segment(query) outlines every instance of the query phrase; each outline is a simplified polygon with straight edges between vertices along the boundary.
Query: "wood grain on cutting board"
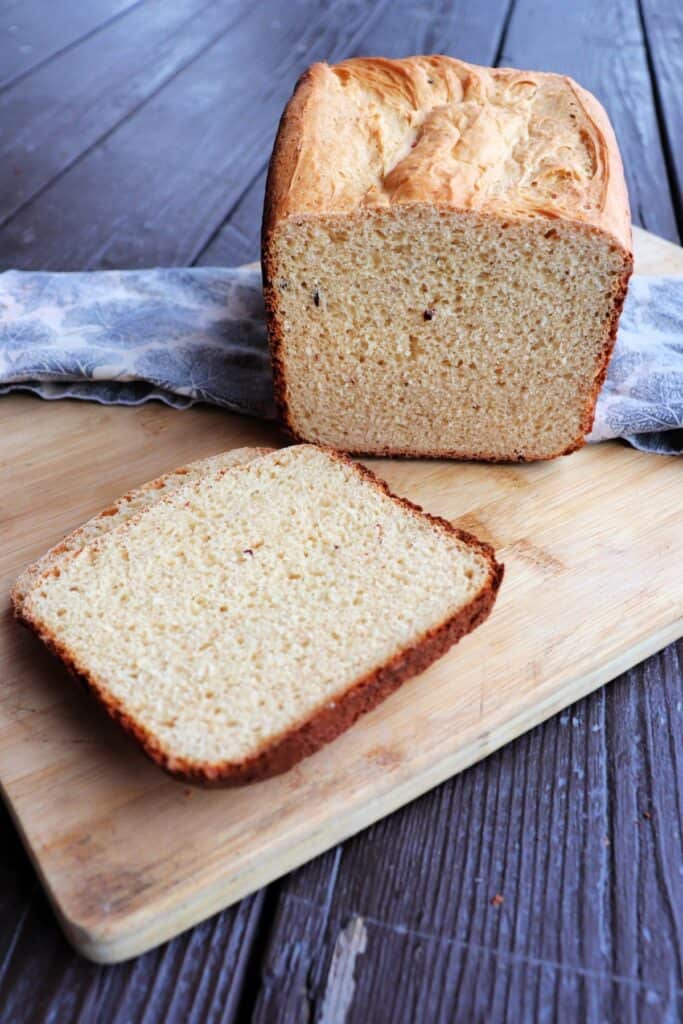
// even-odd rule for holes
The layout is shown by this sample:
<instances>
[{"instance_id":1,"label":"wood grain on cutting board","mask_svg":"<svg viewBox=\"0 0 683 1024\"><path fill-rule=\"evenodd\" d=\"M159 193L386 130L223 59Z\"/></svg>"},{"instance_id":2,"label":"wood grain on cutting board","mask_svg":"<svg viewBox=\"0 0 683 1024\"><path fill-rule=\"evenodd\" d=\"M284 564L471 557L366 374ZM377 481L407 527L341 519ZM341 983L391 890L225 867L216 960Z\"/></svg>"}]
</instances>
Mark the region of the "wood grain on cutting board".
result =
<instances>
[{"instance_id":1,"label":"wood grain on cutting board","mask_svg":"<svg viewBox=\"0 0 683 1024\"><path fill-rule=\"evenodd\" d=\"M491 620L425 673L417 677L340 739L283 777L243 789L218 792L192 789L165 777L89 702L39 643L11 620L6 600L2 626L0 713L0 781L9 806L70 939L86 956L106 962L126 958L157 944L350 835L483 756L674 639L683 631L683 546L678 511L683 500L683 474L677 459L645 455L615 443L586 448L568 458L530 466L493 466L440 462L373 460L369 463L399 492L494 543L508 570ZM16 395L0 402L0 426L8 454L4 468L2 582L5 596L17 572L63 534L130 487L186 461L230 447L284 441L273 427L208 408L179 413L154 404L130 410L73 402L48 403ZM683 273L683 251L637 231L637 271L647 273Z\"/></svg>"}]
</instances>

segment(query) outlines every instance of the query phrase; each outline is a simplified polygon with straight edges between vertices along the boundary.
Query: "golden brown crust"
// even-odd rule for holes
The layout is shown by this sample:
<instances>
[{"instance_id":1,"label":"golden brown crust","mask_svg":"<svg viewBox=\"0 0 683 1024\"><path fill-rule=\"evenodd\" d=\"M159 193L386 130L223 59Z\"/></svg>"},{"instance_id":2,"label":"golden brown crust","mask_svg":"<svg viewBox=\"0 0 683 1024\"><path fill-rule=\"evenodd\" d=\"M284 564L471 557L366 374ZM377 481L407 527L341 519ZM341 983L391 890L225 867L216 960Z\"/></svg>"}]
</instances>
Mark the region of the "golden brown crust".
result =
<instances>
[{"instance_id":1,"label":"golden brown crust","mask_svg":"<svg viewBox=\"0 0 683 1024\"><path fill-rule=\"evenodd\" d=\"M581 422L581 433L564 448L550 454L520 453L509 461L548 460L581 448L592 426L598 394L605 377L633 264L630 210L619 149L609 118L598 100L567 76L506 69L487 69L441 56L391 60L372 58L352 59L334 67L316 63L300 78L281 120L268 172L262 235L262 269L275 399L281 421L295 441L313 440L297 433L288 402L284 357L284 332L280 311L272 235L285 219L327 214L368 216L392 203L426 203L461 211L476 211L508 219L538 217L563 218L581 229L606 235L623 256L625 269L617 284L599 365ZM500 456L485 452L444 450L428 452L389 448L348 449L354 455L441 458L501 462ZM500 137L496 121L503 114L519 137L518 152ZM473 179L471 154L481 156L491 178L490 188L482 188L481 165ZM355 147L338 134L345 117L356 125ZM347 167L348 158L358 160L358 150L371 154L366 164ZM398 119L404 138L393 137L390 125ZM462 159L451 160L454 145L463 148ZM509 176L508 188L501 188L501 174Z\"/></svg>"},{"instance_id":2,"label":"golden brown crust","mask_svg":"<svg viewBox=\"0 0 683 1024\"><path fill-rule=\"evenodd\" d=\"M424 203L500 216L504 219L560 218L598 229L613 238L627 252L632 249L630 214L620 155L610 121L598 100L567 76L505 68L488 69L443 56L416 56L400 60L357 58L332 66L316 63L300 78L280 123L267 183L264 235L269 236L279 221L291 217L343 214L395 205Z\"/></svg>"},{"instance_id":3,"label":"golden brown crust","mask_svg":"<svg viewBox=\"0 0 683 1024\"><path fill-rule=\"evenodd\" d=\"M262 243L266 240L284 211L302 144L305 130L304 119L307 107L320 83L322 65L316 64L307 69L298 79L292 96L282 114L269 164L265 193L262 229Z\"/></svg>"},{"instance_id":4,"label":"golden brown crust","mask_svg":"<svg viewBox=\"0 0 683 1024\"><path fill-rule=\"evenodd\" d=\"M365 467L356 463L341 452L324 448L332 457L349 465L395 502L476 550L487 560L490 572L487 581L475 598L447 620L425 632L417 641L359 680L333 703L327 702L297 725L267 743L262 750L242 762L197 764L169 753L141 722L137 721L72 654L53 633L31 618L24 604L15 606L15 618L38 636L115 721L139 743L146 755L171 775L184 781L207 786L232 786L265 779L285 771L335 738L399 687L402 682L424 670L459 640L486 619L493 605L504 574L504 566L498 562L491 547L442 518L425 513L421 507L394 494L386 483Z\"/></svg>"},{"instance_id":5,"label":"golden brown crust","mask_svg":"<svg viewBox=\"0 0 683 1024\"><path fill-rule=\"evenodd\" d=\"M278 305L277 289L273 285L273 276L275 272L274 262L270 238L264 230L262 249L262 270L264 301L266 313L268 340L273 378L273 393L278 416L285 429L294 440L303 440L298 437L291 418L287 393L286 376L283 355L283 330Z\"/></svg>"},{"instance_id":6,"label":"golden brown crust","mask_svg":"<svg viewBox=\"0 0 683 1024\"><path fill-rule=\"evenodd\" d=\"M613 238L633 263L633 243L630 206L621 156L614 129L604 108L593 95L568 77L566 80L580 101L595 126L600 143L604 150L603 163L605 179L603 190L603 205L596 220L587 220L596 228Z\"/></svg>"},{"instance_id":7,"label":"golden brown crust","mask_svg":"<svg viewBox=\"0 0 683 1024\"><path fill-rule=\"evenodd\" d=\"M591 431L593 425L598 397L607 374L609 363L617 338L619 320L622 312L628 288L628 284L633 268L633 258L631 254L626 260L624 272L618 281L614 292L612 309L606 332L601 360L595 379L593 389L588 399L582 423L583 435L575 447L581 447L585 442L585 435ZM572 448L567 454L576 449Z\"/></svg>"},{"instance_id":8,"label":"golden brown crust","mask_svg":"<svg viewBox=\"0 0 683 1024\"><path fill-rule=\"evenodd\" d=\"M275 269L272 250L272 234L284 210L301 146L304 130L304 117L307 107L320 83L321 65L313 65L301 75L296 84L293 94L282 115L269 164L265 193L261 240L263 286L273 378L274 396L279 416L285 427L291 431L286 396L284 365L282 359L282 334L277 309L277 294L273 284Z\"/></svg>"}]
</instances>

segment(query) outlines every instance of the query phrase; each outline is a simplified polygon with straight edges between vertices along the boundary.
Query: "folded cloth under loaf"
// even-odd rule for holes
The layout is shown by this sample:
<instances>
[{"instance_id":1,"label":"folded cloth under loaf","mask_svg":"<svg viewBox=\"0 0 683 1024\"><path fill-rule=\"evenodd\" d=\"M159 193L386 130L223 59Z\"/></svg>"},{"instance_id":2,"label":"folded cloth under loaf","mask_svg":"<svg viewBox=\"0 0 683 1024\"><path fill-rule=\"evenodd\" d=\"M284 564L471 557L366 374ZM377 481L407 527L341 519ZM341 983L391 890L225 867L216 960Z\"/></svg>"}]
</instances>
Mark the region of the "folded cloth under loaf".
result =
<instances>
[{"instance_id":1,"label":"folded cloth under loaf","mask_svg":"<svg viewBox=\"0 0 683 1024\"><path fill-rule=\"evenodd\" d=\"M270 419L275 416L259 270L242 268L180 268L72 273L52 273L8 271L0 275L0 395L23 388L46 399L77 398L108 404L137 405L155 398L179 409L203 400L237 412ZM588 440L594 442L620 437L638 449L667 455L683 452L683 277L634 277L631 283L608 376L598 402L594 427Z\"/></svg>"}]
</instances>

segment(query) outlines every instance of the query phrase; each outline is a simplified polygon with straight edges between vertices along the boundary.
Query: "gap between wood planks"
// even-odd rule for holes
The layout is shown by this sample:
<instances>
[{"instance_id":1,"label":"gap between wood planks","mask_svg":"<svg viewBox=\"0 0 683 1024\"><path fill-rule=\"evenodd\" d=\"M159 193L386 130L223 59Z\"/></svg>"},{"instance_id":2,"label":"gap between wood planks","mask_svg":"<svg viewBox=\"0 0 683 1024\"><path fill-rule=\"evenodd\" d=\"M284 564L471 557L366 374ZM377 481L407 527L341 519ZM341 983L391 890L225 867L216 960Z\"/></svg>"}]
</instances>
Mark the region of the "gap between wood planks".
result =
<instances>
[{"instance_id":1,"label":"gap between wood planks","mask_svg":"<svg viewBox=\"0 0 683 1024\"><path fill-rule=\"evenodd\" d=\"M516 3L516 0L510 0L503 20L500 35L493 62L493 66L498 67L502 59L506 39Z\"/></svg>"},{"instance_id":2,"label":"gap between wood planks","mask_svg":"<svg viewBox=\"0 0 683 1024\"><path fill-rule=\"evenodd\" d=\"M250 939L250 943L245 966L241 979L236 979L239 985L234 1019L237 1023L251 1020L261 987L261 970L264 954L272 931L279 905L279 880L272 883L257 893L257 898L261 898L261 904L258 909L256 923Z\"/></svg>"},{"instance_id":3,"label":"gap between wood planks","mask_svg":"<svg viewBox=\"0 0 683 1024\"><path fill-rule=\"evenodd\" d=\"M274 930L275 921L284 895L283 909L287 900L295 898L290 894L280 892L284 879L278 879L261 891L265 895L259 913L259 918L252 939L235 1018L237 1022L251 1020L261 991L261 971L268 945ZM334 850L333 860L324 903L320 904L315 901L300 897L301 902L322 912L321 934L324 942L327 938L327 929L337 880L343 853L343 844L339 844Z\"/></svg>"},{"instance_id":4,"label":"gap between wood planks","mask_svg":"<svg viewBox=\"0 0 683 1024\"><path fill-rule=\"evenodd\" d=\"M269 158L260 164L257 170L250 178L246 185L235 199L224 217L217 226L200 245L191 257L189 261L190 266L196 265L206 252L216 240L221 233L229 224L230 220L241 203L247 194L269 165Z\"/></svg>"},{"instance_id":5,"label":"gap between wood planks","mask_svg":"<svg viewBox=\"0 0 683 1024\"><path fill-rule=\"evenodd\" d=\"M8 79L0 84L0 93L19 82L24 78L41 68L54 59L70 51L86 40L94 36L128 14L132 10L144 4L147 0L133 0L130 4L93 27L35 62L35 63L24 68Z\"/></svg>"},{"instance_id":6,"label":"gap between wood planks","mask_svg":"<svg viewBox=\"0 0 683 1024\"><path fill-rule=\"evenodd\" d=\"M652 85L654 108L661 141L668 182L678 233L678 240L683 239L683 203L677 177L673 148L667 125L657 69L653 56L651 43L643 8L643 0L636 0L636 4L643 40L647 65ZM683 188L683 182L679 185Z\"/></svg>"}]
</instances>

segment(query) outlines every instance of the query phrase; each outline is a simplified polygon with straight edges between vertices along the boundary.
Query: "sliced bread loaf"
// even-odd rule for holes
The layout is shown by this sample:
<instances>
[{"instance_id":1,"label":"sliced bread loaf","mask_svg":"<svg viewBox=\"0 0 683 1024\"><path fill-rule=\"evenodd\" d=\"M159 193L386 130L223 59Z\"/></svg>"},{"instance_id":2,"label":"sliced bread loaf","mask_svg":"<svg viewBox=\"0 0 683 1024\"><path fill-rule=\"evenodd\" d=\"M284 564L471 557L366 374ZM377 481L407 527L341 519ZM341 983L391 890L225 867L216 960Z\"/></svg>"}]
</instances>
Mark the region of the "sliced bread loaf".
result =
<instances>
[{"instance_id":1,"label":"sliced bread loaf","mask_svg":"<svg viewBox=\"0 0 683 1024\"><path fill-rule=\"evenodd\" d=\"M171 490L104 533L101 529L43 566L17 604L17 613L93 692L154 760L174 774L203 783L241 783L281 772L337 735L409 677L423 669L489 614L503 573L490 547L397 497L371 473L340 454L304 444L272 453L233 468L213 467L199 477Z\"/></svg>"},{"instance_id":2,"label":"sliced bread loaf","mask_svg":"<svg viewBox=\"0 0 683 1024\"><path fill-rule=\"evenodd\" d=\"M272 450L268 448L245 447L224 452L180 467L125 494L110 507L104 510L67 536L34 563L28 566L16 580L11 596L15 612L20 615L25 595L47 568L57 565L67 553L80 549L83 545L131 518L152 505L160 498L189 482L200 479L206 473L243 464Z\"/></svg>"},{"instance_id":3,"label":"sliced bread loaf","mask_svg":"<svg viewBox=\"0 0 683 1024\"><path fill-rule=\"evenodd\" d=\"M277 399L283 421L294 436L354 452L519 461L550 458L579 448L592 424L596 400L611 354L632 265L630 216L621 160L609 119L597 100L570 79L560 75L477 67L442 55L394 60L360 58L336 65L316 64L301 78L281 121L268 176L263 229L264 284Z\"/></svg>"}]
</instances>

